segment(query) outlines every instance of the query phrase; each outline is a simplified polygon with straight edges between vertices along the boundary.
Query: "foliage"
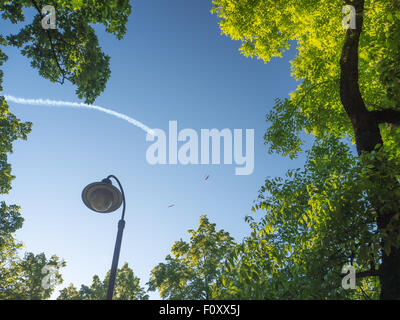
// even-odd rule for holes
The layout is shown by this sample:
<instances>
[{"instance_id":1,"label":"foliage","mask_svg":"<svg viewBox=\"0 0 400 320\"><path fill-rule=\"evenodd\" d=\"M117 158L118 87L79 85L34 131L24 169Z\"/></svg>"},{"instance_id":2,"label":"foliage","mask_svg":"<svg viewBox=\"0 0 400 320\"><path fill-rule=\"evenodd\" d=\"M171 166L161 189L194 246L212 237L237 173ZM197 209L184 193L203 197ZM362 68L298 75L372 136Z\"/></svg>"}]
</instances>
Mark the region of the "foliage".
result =
<instances>
[{"instance_id":1,"label":"foliage","mask_svg":"<svg viewBox=\"0 0 400 320\"><path fill-rule=\"evenodd\" d=\"M307 152L308 158L303 170L290 170L284 178L267 179L260 191L260 195L254 211L263 210L266 215L256 223L253 217L246 217L251 227L251 235L236 249L235 254L228 262L214 294L214 298L272 299L307 299L378 298L383 278L389 288L391 280L399 281L399 274L391 275L381 269L385 258L387 262L385 269L391 271L398 269L399 253L389 256L393 250L400 247L400 214L398 210L400 202L399 170L400 134L399 124L400 100L400 32L400 1L396 0L309 0L305 1L285 0L213 0L213 12L221 19L219 23L222 33L242 42L240 50L246 57L256 57L267 63L273 57L280 57L291 45L296 47L297 55L291 62L293 78L300 81L297 90L285 99L277 99L274 107L266 117L269 124L264 138L269 151L295 158L303 149L303 130L314 137L314 146ZM353 45L357 31L344 30L342 8L346 3L364 9L357 12L358 31L363 17L363 27L354 60L353 91L346 92L342 58L349 59L349 45ZM355 141L360 138L361 127L364 141L369 137L369 124L379 123L383 145L375 144L375 150L359 153L359 158L353 156L344 139ZM341 287L341 267L347 263L353 264L366 277L359 277L357 291L344 291ZM358 87L362 97L352 104L344 105L344 95L356 97ZM388 296L399 296L398 288L392 285ZM366 273L377 275L379 271L381 278L370 278ZM367 124L360 123L367 118L371 121ZM391 117L381 111L390 111Z\"/></svg>"},{"instance_id":2,"label":"foliage","mask_svg":"<svg viewBox=\"0 0 400 320\"><path fill-rule=\"evenodd\" d=\"M15 271L19 268L20 261L18 257L18 251L22 248L22 244L15 239L14 233L21 228L24 220L20 214L20 207L13 205L7 205L3 200L0 203L0 298L5 297L5 293L14 288L15 282L18 275ZM4 98L0 96L0 194L7 194L11 188L11 181L15 178L11 173L11 165L8 161L8 154L13 153L13 142L18 139L26 139L28 134L31 130L31 123L27 122L23 123L12 114L10 113L9 108ZM0 50L0 67L7 60L7 56ZM3 72L0 69L0 92L2 89ZM0 36L0 45L4 43L4 39Z\"/></svg>"},{"instance_id":3,"label":"foliage","mask_svg":"<svg viewBox=\"0 0 400 320\"><path fill-rule=\"evenodd\" d=\"M231 236L223 230L216 231L216 225L210 222L205 215L200 217L198 230L187 230L191 236L189 244L181 239L173 244L170 254L165 257L166 263L161 263L153 268L149 282L149 291L154 291L158 289L162 298L167 299L183 300L190 299L194 300L211 299L211 292L216 280L220 275L224 263L226 259L232 251L236 244Z\"/></svg>"},{"instance_id":4,"label":"foliage","mask_svg":"<svg viewBox=\"0 0 400 320\"><path fill-rule=\"evenodd\" d=\"M140 287L140 279L134 275L133 270L129 267L128 263L125 263L122 268L117 270L116 280L114 290L113 300L147 300L148 296L145 292L144 288ZM104 300L106 297L107 290L110 274L110 270L102 282L96 274L93 278L93 281L90 287L85 285L82 285L79 291L71 283L68 287L61 290L58 300Z\"/></svg>"},{"instance_id":5,"label":"foliage","mask_svg":"<svg viewBox=\"0 0 400 320\"><path fill-rule=\"evenodd\" d=\"M11 174L11 166L8 162L8 154L13 152L13 148L12 144L15 140L20 139L26 140L28 134L31 130L31 122L23 123L12 114L10 113L9 108L4 98L0 96L0 194L6 194L10 191L11 187L11 183L14 178ZM1 84L2 80L0 75L0 91L1 89Z\"/></svg>"},{"instance_id":6,"label":"foliage","mask_svg":"<svg viewBox=\"0 0 400 320\"><path fill-rule=\"evenodd\" d=\"M102 23L108 32L121 39L126 31L126 25L131 8L128 0L113 0L109 1L93 0L88 1L76 0L71 1L63 0L16 0L12 1L0 1L0 14L3 19L15 24L25 22L25 10L32 8L36 13L32 22L27 24L16 34L4 34L5 30L0 31L0 47L12 46L22 49L21 53L30 59L32 67L38 69L40 75L54 82L62 83L66 80L77 86L76 92L79 98L84 98L90 104L103 91L110 76L109 62L110 58L102 52L93 28L90 24ZM46 299L50 297L54 286L46 289L41 285L43 267L49 265L55 267L55 284L62 283L62 277L57 271L66 264L55 255L49 259L43 254L26 253L23 259L18 254L23 245L15 239L14 232L22 227L23 219L20 214L20 208L15 205L7 206L5 202L0 202L0 298L9 299ZM31 130L32 123L28 122L23 123L10 112L4 97L0 96L0 194L7 194L11 188L11 183L14 178L11 174L11 166L8 162L8 154L13 152L12 143L18 139L26 139ZM43 17L41 11L45 5L52 5L56 8L57 18L57 30L42 29L41 21ZM4 51L0 48L0 68L8 58ZM2 89L3 71L0 70L0 93Z\"/></svg>"},{"instance_id":7,"label":"foliage","mask_svg":"<svg viewBox=\"0 0 400 320\"><path fill-rule=\"evenodd\" d=\"M67 264L55 255L51 256L51 258L47 259L44 253L36 255L32 253L28 252L18 263L16 267L13 271L13 276L17 278L12 287L7 289L5 292L5 299L28 300L44 300L49 298L54 291L54 287L62 283L63 280L59 270ZM54 271L50 271L51 268Z\"/></svg>"},{"instance_id":8,"label":"foliage","mask_svg":"<svg viewBox=\"0 0 400 320\"><path fill-rule=\"evenodd\" d=\"M0 299L19 300L44 300L50 298L55 286L61 284L63 280L59 271L66 263L54 255L49 259L47 259L44 253L36 255L29 252L25 253L23 258L16 257L14 251L13 254L7 257L8 263L0 280ZM52 271L49 275L48 273L51 268Z\"/></svg>"},{"instance_id":9,"label":"foliage","mask_svg":"<svg viewBox=\"0 0 400 320\"><path fill-rule=\"evenodd\" d=\"M342 275L341 270L345 264L352 264L358 272L369 270L371 265L379 265L378 249L380 245L375 223L376 213L365 190L369 184L369 171L365 169L349 151L349 147L335 138L318 141L310 151L303 171L299 169L288 171L285 178L268 178L260 191L258 202L254 207L254 211L262 210L267 212L257 223L252 216L245 217L251 226L251 234L238 248L228 264L221 280L222 285L216 293L215 298L270 299L330 299L363 298L365 294L372 298L379 296L378 282L367 278L358 280L359 287L357 291L346 291L341 288ZM392 165L396 166L400 164L398 159L393 159ZM381 186L374 185L375 191Z\"/></svg>"},{"instance_id":10,"label":"foliage","mask_svg":"<svg viewBox=\"0 0 400 320\"><path fill-rule=\"evenodd\" d=\"M49 297L54 289L51 287L48 289L42 289L41 282L44 276L40 272L45 265L57 263L58 257L54 256L48 260L44 254L35 255L27 252L22 260L19 256L19 252L23 245L15 239L14 233L22 227L24 219L21 216L19 207L15 205L7 205L3 200L0 204L0 298L9 299L45 299ZM7 194L11 188L11 182L15 177L11 175L11 166L8 162L8 154L13 152L13 142L18 139L26 139L28 134L31 130L31 123L27 122L23 123L12 114L10 112L7 104L4 98L0 96L0 194ZM5 56L0 52L0 66L5 60ZM58 281L62 281L61 277L57 272L56 276ZM0 91L2 80L2 73L0 73Z\"/></svg>"},{"instance_id":11,"label":"foliage","mask_svg":"<svg viewBox=\"0 0 400 320\"><path fill-rule=\"evenodd\" d=\"M341 103L338 84L340 76L339 62L346 31L342 26L343 15L342 10L345 0L309 0L305 1L287 0L283 1L273 0L250 1L246 0L213 0L213 12L221 18L219 23L222 33L242 42L240 50L246 57L256 57L267 63L273 57L280 57L291 45L296 46L297 54L291 63L293 76L301 82L296 91L291 93L288 99L278 99L275 107L266 118L271 124L266 133L265 141L271 151L294 157L301 151L302 140L299 135L304 130L319 139L328 134L342 138L346 135L354 137L352 126ZM370 110L378 110L392 107L399 110L400 75L399 70L399 43L400 1L367 0L364 15L364 25L359 48L359 81L363 97ZM390 98L387 94L388 90L393 93Z\"/></svg>"},{"instance_id":12,"label":"foliage","mask_svg":"<svg viewBox=\"0 0 400 320\"><path fill-rule=\"evenodd\" d=\"M109 62L111 58L102 52L95 32L91 24L99 23L104 25L107 32L112 34L121 40L126 31L126 24L131 11L129 0L113 0L109 1L95 0L86 1L78 0L71 1L61 0L42 1L36 0L20 0L16 1L6 1L0 4L0 11L2 18L13 23L25 22L23 8L32 8L37 12L32 22L25 25L18 34L8 35L3 38L3 44L14 46L21 49L21 53L30 59L32 67L38 69L40 75L50 81L63 83L66 79L78 87L76 92L79 98L85 98L87 103L92 103L101 92L105 89L106 83L110 76ZM56 10L57 29L43 29L41 22L43 18L41 11L47 5L52 5Z\"/></svg>"},{"instance_id":13,"label":"foliage","mask_svg":"<svg viewBox=\"0 0 400 320\"><path fill-rule=\"evenodd\" d=\"M19 212L19 208L16 206L7 206L5 202L1 202L0 211L0 296L3 296L5 288L11 287L15 280L14 271L17 265L17 252L22 247L21 243L17 242L13 234L17 230L22 227L23 219Z\"/></svg>"}]
</instances>

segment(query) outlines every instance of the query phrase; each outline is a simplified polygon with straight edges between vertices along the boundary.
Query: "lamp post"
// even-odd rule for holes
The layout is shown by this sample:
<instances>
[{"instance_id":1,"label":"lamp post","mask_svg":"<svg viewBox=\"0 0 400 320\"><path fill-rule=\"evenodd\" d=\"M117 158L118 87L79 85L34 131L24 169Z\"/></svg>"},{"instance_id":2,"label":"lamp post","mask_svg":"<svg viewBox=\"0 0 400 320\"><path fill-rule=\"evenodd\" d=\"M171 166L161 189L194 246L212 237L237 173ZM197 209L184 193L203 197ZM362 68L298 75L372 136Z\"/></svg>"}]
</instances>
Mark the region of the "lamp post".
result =
<instances>
[{"instance_id":1,"label":"lamp post","mask_svg":"<svg viewBox=\"0 0 400 320\"><path fill-rule=\"evenodd\" d=\"M114 175L110 175L100 182L95 182L88 185L82 190L82 199L85 205L92 210L101 213L109 213L118 209L123 204L122 216L118 223L118 231L114 251L110 275L107 292L106 300L112 300L120 252L123 233L125 225L125 219L124 221L126 203L123 189L119 180ZM112 185L111 178L115 179L119 186L120 190Z\"/></svg>"}]
</instances>

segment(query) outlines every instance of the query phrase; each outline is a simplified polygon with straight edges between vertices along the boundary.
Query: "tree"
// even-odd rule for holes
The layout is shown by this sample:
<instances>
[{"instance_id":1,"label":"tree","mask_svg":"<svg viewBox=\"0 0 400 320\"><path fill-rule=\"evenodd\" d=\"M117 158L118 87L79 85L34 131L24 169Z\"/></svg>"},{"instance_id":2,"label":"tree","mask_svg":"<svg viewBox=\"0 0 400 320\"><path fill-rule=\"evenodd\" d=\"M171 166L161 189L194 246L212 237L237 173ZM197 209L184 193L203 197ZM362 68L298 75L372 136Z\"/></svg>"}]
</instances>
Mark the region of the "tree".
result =
<instances>
[{"instance_id":1,"label":"tree","mask_svg":"<svg viewBox=\"0 0 400 320\"><path fill-rule=\"evenodd\" d=\"M379 297L379 281L375 278L370 278L373 274L365 270L374 269L380 259L376 249L379 245L379 238L376 232L375 217L376 213L374 208L365 198L365 187L368 183L369 172L360 165L355 156L349 153L349 146L335 138L330 138L316 143L307 153L307 160L303 170L298 169L289 171L284 178L269 178L261 189L258 201L253 210L261 209L269 212L258 222L251 216L245 217L251 227L251 235L239 246L222 274L220 285L214 293L216 299L371 299ZM357 290L343 290L342 285L342 267L349 264L356 268ZM391 165L396 166L400 164L397 158Z\"/></svg>"},{"instance_id":2,"label":"tree","mask_svg":"<svg viewBox=\"0 0 400 320\"><path fill-rule=\"evenodd\" d=\"M140 279L134 275L133 270L129 267L128 263L125 263L122 268L117 270L117 274L116 279L113 298L115 300L147 300L148 296L140 285ZM57 300L104 300L106 296L110 274L110 270L102 282L96 274L93 278L93 281L91 286L82 285L79 291L72 284L60 291L60 294Z\"/></svg>"},{"instance_id":3,"label":"tree","mask_svg":"<svg viewBox=\"0 0 400 320\"><path fill-rule=\"evenodd\" d=\"M54 286L62 282L62 278L58 271L61 267L65 266L65 261L60 261L58 257L54 255L48 260L43 253L36 255L32 253L25 253L24 257L20 258L19 254L23 247L22 243L16 240L15 236L15 232L22 227L24 220L20 213L20 207L13 205L8 206L3 200L0 204L0 299L21 299L25 300L32 299L48 299L54 290ZM0 135L0 139L5 143L0 144L0 148L6 147L6 150L12 150L12 146L11 142L14 135L18 134L18 130L28 130L29 124L21 125L20 122L13 117L8 115L8 118L1 119L6 125L0 129L5 131L10 124L12 129L9 132L11 139L5 135ZM2 179L0 185L1 193L7 193L11 188L10 183L13 178L10 174L11 170L11 166L7 163L7 153L5 152L0 154L1 158L0 169L0 176ZM43 285L43 281L47 275L43 273L45 265L48 272L53 271L47 279L51 282ZM10 119L12 123L6 121Z\"/></svg>"},{"instance_id":4,"label":"tree","mask_svg":"<svg viewBox=\"0 0 400 320\"><path fill-rule=\"evenodd\" d=\"M22 300L44 300L50 298L55 286L61 284L63 280L59 270L66 265L64 261L60 260L56 255L51 256L51 258L47 259L44 253L36 255L32 253L28 252L12 267L7 270L7 271L12 273L12 277L4 291L3 299Z\"/></svg>"},{"instance_id":5,"label":"tree","mask_svg":"<svg viewBox=\"0 0 400 320\"><path fill-rule=\"evenodd\" d=\"M26 139L31 129L31 122L23 123L12 114L10 112L7 104L3 97L0 97L0 194L8 194L11 188L11 181L15 178L11 173L11 165L8 161L8 154L13 152L13 142L18 139ZM7 271L10 266L14 265L16 253L22 244L17 242L14 236L15 231L22 227L23 219L20 214L20 207L13 205L8 206L3 200L0 203L0 290L6 286L6 283L12 275ZM0 51L0 67L5 62L6 56ZM3 74L0 69L0 91L2 91L2 80ZM0 36L0 45L3 39Z\"/></svg>"},{"instance_id":6,"label":"tree","mask_svg":"<svg viewBox=\"0 0 400 320\"><path fill-rule=\"evenodd\" d=\"M67 80L77 87L76 92L79 98L85 98L87 103L92 103L99 94L104 90L110 74L109 63L110 57L103 53L99 46L98 39L93 28L90 24L97 23L103 24L108 32L121 39L126 31L126 24L131 11L129 0L116 0L104 1L96 0L84 1L76 0L72 1L60 0L45 1L39 0L20 0L16 1L6 1L0 4L0 10L3 19L8 20L13 23L18 23L25 20L23 8L33 8L36 12L33 22L25 26L16 34L0 36L1 44L21 48L21 53L30 59L32 67L38 69L40 75L52 82L57 82L62 84ZM56 29L44 29L42 25L43 16L42 9L47 5L52 5L56 11ZM2 52L3 59L6 56Z\"/></svg>"},{"instance_id":7,"label":"tree","mask_svg":"<svg viewBox=\"0 0 400 320\"><path fill-rule=\"evenodd\" d=\"M211 299L211 293L216 280L220 275L222 267L226 259L232 251L236 244L231 236L223 230L216 231L216 225L209 222L207 217L204 215L200 217L199 226L197 230L187 230L191 236L189 244L181 239L173 244L171 251L172 255L167 255L165 259L167 263L161 263L153 268L149 282L149 291L154 291L158 289L162 298L167 299L185 300L190 299L194 300Z\"/></svg>"},{"instance_id":8,"label":"tree","mask_svg":"<svg viewBox=\"0 0 400 320\"><path fill-rule=\"evenodd\" d=\"M4 297L4 292L15 283L15 273L12 271L16 269L17 260L17 252L23 246L14 237L13 233L22 226L23 220L19 212L19 208L16 206L7 206L5 202L1 202L0 207L0 297Z\"/></svg>"},{"instance_id":9,"label":"tree","mask_svg":"<svg viewBox=\"0 0 400 320\"><path fill-rule=\"evenodd\" d=\"M292 45L297 46L297 55L291 63L294 77L302 82L288 99L279 99L267 118L271 125L264 136L270 152L296 157L303 148L302 131L313 135L316 147L322 143L325 147L323 156L331 157L337 143L330 146L329 140L349 138L355 143L358 156L355 163L342 173L349 187L357 190L351 199L336 189L336 193L343 195L336 207L329 207L329 202L324 201L327 193L338 200L332 185L326 185L317 192L306 195L306 199L316 206L315 210L323 210L318 205L328 206L329 215L324 217L336 222L330 226L334 232L342 229L344 223L337 218L343 215L343 206L349 204L355 219L374 221L362 230L352 223L349 227L347 236L354 242L351 252L343 238L332 239L327 232L310 239L312 247L317 239L327 236L334 247L341 250L341 256L362 267L361 273L370 277L379 277L380 299L400 299L400 225L399 216L400 188L399 184L400 168L395 165L400 152L400 108L399 104L400 92L400 0L334 0L286 1L264 0L256 1L234 0L213 0L213 12L221 18L220 25L222 33L243 42L240 50L245 56L258 58L267 62L273 57L279 56ZM300 225L300 221L273 219L278 211L267 201L260 201L259 206L267 211L264 221L272 221L267 229L277 236L286 237L289 232L295 233ZM300 194L287 192L290 183L273 182L278 185L271 191L272 182L267 180L262 192L285 190L281 195L287 206L281 207L290 212L289 207L305 201ZM352 5L357 13L353 18L357 27L345 30L342 25L343 18L342 9L344 5ZM313 261L320 267L328 265L331 271L337 270L344 259L331 261L326 253L320 253L325 259ZM342 183L335 176L338 163L350 156L342 153L342 158L326 164L330 175L326 179L336 179L336 183ZM283 254L282 248L271 252L261 250L266 255ZM326 223L320 217L311 223ZM292 229L282 230L282 225L289 224ZM304 207L304 213L316 214ZM356 177L357 186L349 177ZM317 161L315 151L311 160ZM302 276L301 270L296 270L297 275ZM257 237L257 241L262 241L264 237ZM358 171L362 177L353 175ZM303 188L313 186L303 184ZM252 246L258 243L253 239ZM286 266L282 271L289 272ZM272 194L274 201L279 200Z\"/></svg>"},{"instance_id":10,"label":"tree","mask_svg":"<svg viewBox=\"0 0 400 320\"><path fill-rule=\"evenodd\" d=\"M33 22L24 26L17 34L5 35L3 29L0 35L0 46L13 46L21 49L21 53L30 59L32 67L38 69L40 75L54 82L58 82L62 84L67 80L78 87L76 91L79 98L85 98L87 103L91 103L104 89L110 75L109 62L110 58L102 52L93 28L89 24L100 23L106 27L106 31L115 35L120 40L126 32L126 24L131 11L129 0L121 0L101 1L97 0L85 1L76 0L72 1L60 0L45 1L37 0L17 0L15 1L1 1L0 6L0 12L2 19L7 20L14 24L25 21L24 8L33 8L36 12ZM0 97L0 193L6 193L10 190L11 174L11 167L7 162L7 153L12 152L12 142L17 139L26 139L32 124L28 122L23 123L10 113L8 106L3 96ZM44 29L41 22L43 18L42 9L47 5L52 5L56 8L57 29ZM0 67L7 61L8 57L0 47ZM3 72L0 68L0 93L3 89L2 86Z\"/></svg>"},{"instance_id":11,"label":"tree","mask_svg":"<svg viewBox=\"0 0 400 320\"><path fill-rule=\"evenodd\" d=\"M14 270L17 263L17 252L23 246L15 238L14 234L22 225L24 220L21 216L19 207L15 205L7 205L3 200L0 203L0 296L3 296L5 289L12 285L15 276L11 270ZM11 165L8 161L8 154L13 152L13 142L18 139L22 139L26 140L28 134L31 130L31 123L27 122L23 123L12 114L10 113L9 108L4 98L0 96L0 194L8 194L11 188L11 181L15 178L11 173ZM0 67L6 60L6 56L0 51ZM2 80L3 74L0 69L0 91L2 91ZM0 35L0 44L2 44L2 39Z\"/></svg>"},{"instance_id":12,"label":"tree","mask_svg":"<svg viewBox=\"0 0 400 320\"><path fill-rule=\"evenodd\" d=\"M0 14L3 19L15 24L25 21L24 9L32 8L37 12L31 24L27 23L17 34L5 34L5 30L0 31L0 47L13 46L21 49L21 53L31 60L32 67L38 69L40 75L54 82L63 83L67 80L77 87L76 92L79 98L83 98L90 104L104 89L110 75L109 62L110 58L102 52L93 28L90 24L101 23L106 27L106 31L121 39L126 31L126 25L131 8L128 0L120 0L102 1L98 0L84 1L76 0L72 1L60 0L43 1L39 0L16 0L0 2ZM49 261L43 254L37 255L27 253L22 261L16 253L22 246L15 238L13 234L16 230L22 227L23 219L20 214L20 207L13 205L8 207L5 202L0 202L0 296L5 298L42 299L49 297L51 289L42 290L38 282L44 275L40 275L41 269L46 263L53 263L59 259L54 255ZM18 139L26 139L32 125L30 122L23 123L12 114L3 96L0 96L0 194L7 194L11 188L11 182L14 178L11 174L11 166L8 161L7 155L13 151L12 142ZM42 10L45 5L51 5L55 7L57 15L57 29L44 29L41 24L43 17ZM8 58L4 51L0 48L0 67L6 62ZM0 93L2 90L3 72L0 68Z\"/></svg>"}]
</instances>

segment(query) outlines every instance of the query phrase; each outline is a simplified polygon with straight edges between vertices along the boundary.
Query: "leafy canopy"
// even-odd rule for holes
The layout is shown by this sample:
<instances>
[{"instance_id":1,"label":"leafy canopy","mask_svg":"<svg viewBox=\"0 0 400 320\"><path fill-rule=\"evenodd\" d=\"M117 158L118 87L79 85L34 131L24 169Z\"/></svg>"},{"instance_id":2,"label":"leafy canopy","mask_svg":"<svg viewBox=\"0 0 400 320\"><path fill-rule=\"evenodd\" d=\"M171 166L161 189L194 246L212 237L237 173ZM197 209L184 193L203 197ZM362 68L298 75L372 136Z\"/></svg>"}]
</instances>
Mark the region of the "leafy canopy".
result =
<instances>
[{"instance_id":1,"label":"leafy canopy","mask_svg":"<svg viewBox=\"0 0 400 320\"><path fill-rule=\"evenodd\" d=\"M187 230L191 236L189 244L181 239L173 244L170 254L165 257L166 263L161 263L153 268L149 282L149 291L160 290L160 296L164 299L172 299L183 300L190 299L194 300L211 299L211 292L216 280L219 276L224 262L236 244L231 236L223 230L216 231L216 225L209 222L207 217L204 215L200 217L199 225L197 230Z\"/></svg>"},{"instance_id":2,"label":"leafy canopy","mask_svg":"<svg viewBox=\"0 0 400 320\"><path fill-rule=\"evenodd\" d=\"M278 99L275 107L266 118L271 124L266 133L265 140L269 147L270 151L295 157L301 149L303 141L298 134L304 130L319 139L329 134L342 138L346 135L354 137L353 129L340 100L339 89L340 67L339 63L346 32L342 25L344 15L341 11L346 2L342 0L306 0L302 1L290 0L213 0L212 12L220 18L221 33L242 42L240 50L246 57L256 57L267 63L273 57L279 57L292 46L296 46L297 55L291 62L292 74L296 80L301 81L296 91L291 93L288 99ZM400 66L398 62L400 57L400 2L384 0L365 0L364 25L359 48L359 81L363 97L369 110L378 110L386 108L392 108L400 111L398 100L400 93ZM390 138L394 138L390 133L386 133Z\"/></svg>"},{"instance_id":3,"label":"leafy canopy","mask_svg":"<svg viewBox=\"0 0 400 320\"><path fill-rule=\"evenodd\" d=\"M40 75L54 82L64 83L66 79L77 87L76 92L79 98L83 98L90 104L103 91L110 76L109 62L110 58L102 52L93 28L91 24L102 23L108 32L121 39L126 31L126 25L131 8L128 0L74 0L70 1L64 0L15 0L0 2L0 17L14 24L25 22L25 9L32 9L35 13L33 21L27 24L16 34L5 34L6 30L0 30L0 68L8 58L2 47L13 46L21 49L21 53L30 59L32 67L38 70ZM15 239L14 233L22 227L23 219L20 214L20 208L14 204L9 206L4 202L0 202L0 299L48 299L53 291L53 285L46 289L40 284L44 276L41 272L46 265L54 265L57 271L55 275L57 285L63 281L57 270L65 265L56 255L49 259L43 254L26 253L22 259L18 254L23 245ZM11 183L14 178L11 174L11 166L8 162L8 156L13 150L13 142L18 139L26 139L31 130L32 123L28 122L23 123L10 112L4 97L0 96L0 194L7 194L11 188ZM41 11L46 4L56 7L57 30L43 30L41 22L43 17ZM2 92L3 71L0 69L0 92Z\"/></svg>"},{"instance_id":4,"label":"leafy canopy","mask_svg":"<svg viewBox=\"0 0 400 320\"><path fill-rule=\"evenodd\" d=\"M265 184L261 189L257 203L253 208L254 212L265 211L264 215L257 222L253 216L245 217L251 228L251 234L237 249L224 270L221 285L215 293L214 298L229 299L233 298L248 299L329 299L364 298L362 291L371 297L378 297L379 289L376 280L362 277L357 280L358 287L356 291L342 289L341 282L344 276L341 272L343 265L352 264L357 271L369 270L370 266L379 264L378 249L380 245L375 223L376 211L366 196L365 187L370 186L376 191L379 187L370 183L371 170L365 169L349 151L349 146L334 138L317 142L308 153L304 169L289 170L284 179L279 177L266 179ZM400 164L398 159L393 159L391 166L396 167Z\"/></svg>"},{"instance_id":5,"label":"leafy canopy","mask_svg":"<svg viewBox=\"0 0 400 320\"><path fill-rule=\"evenodd\" d=\"M35 12L35 16L32 22L24 26L17 34L5 35L3 39L3 45L10 45L21 49L21 53L30 59L32 67L38 70L41 76L53 82L63 83L67 80L77 87L76 92L79 98L85 98L87 103L92 103L104 89L110 76L110 57L103 53L99 45L98 39L91 24L98 23L104 25L106 31L121 40L126 31L126 24L132 9L129 0L92 0L88 1L78 0L71 1L63 0L42 1L36 0L18 0L16 1L6 1L0 4L0 11L2 18L13 23L25 22L24 8L32 8ZM41 11L46 5L52 5L56 10L57 29L43 29L41 22L43 18Z\"/></svg>"},{"instance_id":6,"label":"leafy canopy","mask_svg":"<svg viewBox=\"0 0 400 320\"><path fill-rule=\"evenodd\" d=\"M246 57L255 57L267 63L273 57L279 57L292 46L296 47L296 56L291 62L292 74L299 83L297 90L285 99L277 99L274 107L266 117L269 124L265 136L269 151L295 158L302 150L303 141L302 130L314 136L314 146L307 153L308 157L303 170L288 171L286 178L269 178L261 189L254 211L263 210L264 216L256 223L253 217L246 217L251 227L251 234L235 251L233 258L229 260L220 279L221 284L213 294L214 298L298 299L375 298L379 296L379 280L370 276L382 262L382 257L400 246L399 226L400 170L400 130L397 126L381 124L380 131L384 144L356 159L344 138L356 139L353 126L343 106L340 94L341 60L347 32L342 26L344 5L353 2L340 0L213 0L212 12L222 19L219 23L222 33L242 42L240 50ZM391 110L400 111L400 85L400 0L365 0L365 9L362 13L364 20L358 51L359 83L362 97L369 111ZM359 276L357 291L344 291L341 287L341 267L349 262L364 274ZM385 228L377 229L378 218L386 215L392 218Z\"/></svg>"},{"instance_id":7,"label":"leafy canopy","mask_svg":"<svg viewBox=\"0 0 400 320\"><path fill-rule=\"evenodd\" d=\"M148 296L140 285L140 279L134 275L133 270L129 267L128 263L125 263L122 268L117 270L116 280L114 290L113 300L147 300ZM104 300L106 296L110 274L109 270L103 282L96 274L93 278L92 284L90 286L82 285L79 291L71 284L67 287L61 290L58 300Z\"/></svg>"}]
</instances>

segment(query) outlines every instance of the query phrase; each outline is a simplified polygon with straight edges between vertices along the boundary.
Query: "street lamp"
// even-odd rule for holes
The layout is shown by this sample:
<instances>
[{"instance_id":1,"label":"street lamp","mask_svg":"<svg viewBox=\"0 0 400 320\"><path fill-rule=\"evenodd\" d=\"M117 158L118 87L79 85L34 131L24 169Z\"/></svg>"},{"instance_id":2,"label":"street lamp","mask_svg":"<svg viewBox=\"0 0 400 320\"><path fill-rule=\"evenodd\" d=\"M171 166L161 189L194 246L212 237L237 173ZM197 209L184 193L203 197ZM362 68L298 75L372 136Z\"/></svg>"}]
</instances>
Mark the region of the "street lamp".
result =
<instances>
[{"instance_id":1,"label":"street lamp","mask_svg":"<svg viewBox=\"0 0 400 320\"><path fill-rule=\"evenodd\" d=\"M120 182L114 175L110 175L100 182L95 182L88 185L82 190L82 199L85 205L90 209L99 213L109 213L118 209L123 204L122 216L118 223L118 230L112 263L110 277L107 292L107 300L112 300L118 263L120 253L123 231L125 224L124 215L125 217L125 208L126 206L124 192ZM113 186L110 178L115 179L119 186L120 190Z\"/></svg>"}]
</instances>

